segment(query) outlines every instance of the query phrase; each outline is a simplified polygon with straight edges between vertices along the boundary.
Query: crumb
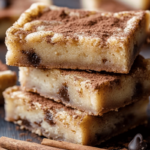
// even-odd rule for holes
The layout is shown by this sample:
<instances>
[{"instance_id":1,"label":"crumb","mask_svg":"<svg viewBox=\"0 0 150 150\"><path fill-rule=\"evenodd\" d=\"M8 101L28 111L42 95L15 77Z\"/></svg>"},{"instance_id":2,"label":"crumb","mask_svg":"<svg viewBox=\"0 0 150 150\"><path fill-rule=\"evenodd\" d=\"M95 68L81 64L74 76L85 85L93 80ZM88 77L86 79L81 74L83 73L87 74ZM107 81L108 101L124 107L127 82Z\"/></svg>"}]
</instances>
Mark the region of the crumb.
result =
<instances>
[{"instance_id":1,"label":"crumb","mask_svg":"<svg viewBox=\"0 0 150 150\"><path fill-rule=\"evenodd\" d=\"M26 141L31 142L32 142L32 139L26 139Z\"/></svg>"},{"instance_id":2,"label":"crumb","mask_svg":"<svg viewBox=\"0 0 150 150\"><path fill-rule=\"evenodd\" d=\"M20 133L19 136L21 137L26 135L26 133Z\"/></svg>"},{"instance_id":3,"label":"crumb","mask_svg":"<svg viewBox=\"0 0 150 150\"><path fill-rule=\"evenodd\" d=\"M19 130L21 128L18 126L16 126L16 130Z\"/></svg>"}]
</instances>

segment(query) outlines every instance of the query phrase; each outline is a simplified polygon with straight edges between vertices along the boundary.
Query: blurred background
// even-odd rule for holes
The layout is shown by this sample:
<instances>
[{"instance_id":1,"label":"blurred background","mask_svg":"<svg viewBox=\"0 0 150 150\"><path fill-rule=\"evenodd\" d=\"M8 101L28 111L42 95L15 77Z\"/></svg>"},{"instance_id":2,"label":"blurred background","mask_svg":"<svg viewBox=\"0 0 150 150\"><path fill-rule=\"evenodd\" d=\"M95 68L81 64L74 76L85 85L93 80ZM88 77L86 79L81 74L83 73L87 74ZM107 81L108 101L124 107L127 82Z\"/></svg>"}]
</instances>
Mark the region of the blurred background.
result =
<instances>
[{"instance_id":1,"label":"blurred background","mask_svg":"<svg viewBox=\"0 0 150 150\"><path fill-rule=\"evenodd\" d=\"M18 19L22 12L23 12L28 8L29 8L32 3L37 2L43 2L43 3L51 5L52 4L57 6L82 9L91 10L97 10L103 12L108 12L106 11L112 12L116 12L130 10L145 10L149 9L150 11L150 0L23 0L0 0L0 61L1 59L3 63L7 63L5 61L5 57L7 50L7 49L4 42L5 40L5 33L8 28ZM26 131L29 134L26 137L22 136L21 138L19 134L22 134L23 131L16 131L15 128L16 128L14 124L10 123L4 121L4 111L3 107L0 107L0 126L2 127L4 135L10 137L18 139L25 140L30 137L33 141L38 142L40 142L39 137L31 137L30 133ZM142 55L146 58L150 58L150 38L147 38L141 49L141 55ZM18 74L18 67L13 67L9 66L9 69L16 71ZM134 135L138 132L136 131L137 130L133 131L133 135ZM149 113L150 115L150 109L148 109ZM0 132L1 136L3 135ZM8 131L11 130L11 132ZM139 128L138 131L139 133Z\"/></svg>"}]
</instances>

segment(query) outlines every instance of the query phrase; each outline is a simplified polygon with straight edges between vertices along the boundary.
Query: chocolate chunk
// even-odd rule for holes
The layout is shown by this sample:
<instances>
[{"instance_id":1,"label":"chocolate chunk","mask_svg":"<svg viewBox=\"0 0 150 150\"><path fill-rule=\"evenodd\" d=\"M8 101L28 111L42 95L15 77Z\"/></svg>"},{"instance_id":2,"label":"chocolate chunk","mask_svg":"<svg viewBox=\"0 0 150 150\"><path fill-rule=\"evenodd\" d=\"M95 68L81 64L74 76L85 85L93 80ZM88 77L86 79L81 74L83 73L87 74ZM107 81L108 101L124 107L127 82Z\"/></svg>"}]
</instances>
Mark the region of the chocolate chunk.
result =
<instances>
[{"instance_id":1,"label":"chocolate chunk","mask_svg":"<svg viewBox=\"0 0 150 150\"><path fill-rule=\"evenodd\" d=\"M62 100L69 102L70 101L68 91L68 86L65 84L64 83L61 89L60 89L58 93L61 97L62 98L64 99Z\"/></svg>"},{"instance_id":2,"label":"chocolate chunk","mask_svg":"<svg viewBox=\"0 0 150 150\"><path fill-rule=\"evenodd\" d=\"M22 119L22 125L27 126L25 127L30 127L31 125L29 121L25 119Z\"/></svg>"},{"instance_id":3,"label":"chocolate chunk","mask_svg":"<svg viewBox=\"0 0 150 150\"><path fill-rule=\"evenodd\" d=\"M39 56L35 53L33 49L29 49L31 50L26 51L28 50L24 51L26 50L22 50L22 53L26 55L29 62L35 66L35 67L39 65L41 60Z\"/></svg>"},{"instance_id":4,"label":"chocolate chunk","mask_svg":"<svg viewBox=\"0 0 150 150\"><path fill-rule=\"evenodd\" d=\"M143 144L143 136L141 134L137 134L129 144L128 147L129 150L145 150L147 146L144 142Z\"/></svg>"},{"instance_id":5,"label":"chocolate chunk","mask_svg":"<svg viewBox=\"0 0 150 150\"><path fill-rule=\"evenodd\" d=\"M44 114L46 115L44 120L46 121L51 125L55 125L56 124L53 119L53 115L48 111Z\"/></svg>"},{"instance_id":6,"label":"chocolate chunk","mask_svg":"<svg viewBox=\"0 0 150 150\"><path fill-rule=\"evenodd\" d=\"M103 63L105 64L107 60L108 59L102 59Z\"/></svg>"}]
</instances>

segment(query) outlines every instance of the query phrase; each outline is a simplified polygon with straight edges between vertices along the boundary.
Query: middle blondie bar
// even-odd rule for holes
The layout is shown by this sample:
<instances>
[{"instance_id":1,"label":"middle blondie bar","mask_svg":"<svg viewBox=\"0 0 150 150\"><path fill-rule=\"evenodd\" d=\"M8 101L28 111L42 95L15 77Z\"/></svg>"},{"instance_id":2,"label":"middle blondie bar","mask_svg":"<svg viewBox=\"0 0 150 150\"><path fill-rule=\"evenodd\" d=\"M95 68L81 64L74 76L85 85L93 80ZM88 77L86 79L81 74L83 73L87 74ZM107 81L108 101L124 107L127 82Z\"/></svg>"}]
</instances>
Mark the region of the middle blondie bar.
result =
<instances>
[{"instance_id":1,"label":"middle blondie bar","mask_svg":"<svg viewBox=\"0 0 150 150\"><path fill-rule=\"evenodd\" d=\"M123 107L126 105L138 100L142 96L150 96L150 59L145 59L139 55L135 61L131 70L129 74L125 75L119 75L102 73L78 71L58 70L59 69L44 70L35 68L31 68L21 67L20 70L20 79L21 85L23 90L38 93L42 96L53 99L58 102L61 102L68 106L79 109L93 115L101 115L106 112L113 110L117 110L119 107Z\"/></svg>"}]
</instances>

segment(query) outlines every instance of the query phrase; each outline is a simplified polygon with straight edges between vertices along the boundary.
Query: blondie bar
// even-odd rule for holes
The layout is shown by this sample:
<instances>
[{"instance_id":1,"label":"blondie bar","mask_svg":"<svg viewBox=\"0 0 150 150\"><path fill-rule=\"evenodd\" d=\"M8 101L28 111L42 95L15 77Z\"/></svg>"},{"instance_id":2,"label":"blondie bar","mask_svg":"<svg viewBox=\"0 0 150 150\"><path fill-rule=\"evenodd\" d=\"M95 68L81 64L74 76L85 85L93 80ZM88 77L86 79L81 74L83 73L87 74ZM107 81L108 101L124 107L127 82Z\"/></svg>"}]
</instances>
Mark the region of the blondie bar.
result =
<instances>
[{"instance_id":1,"label":"blondie bar","mask_svg":"<svg viewBox=\"0 0 150 150\"><path fill-rule=\"evenodd\" d=\"M58 140L87 145L95 145L100 143L116 135L126 131L140 124L143 124L146 120L146 110L148 103L148 98L143 98L139 101L118 110L118 112L111 112L107 113L102 116L91 116L86 114L86 113L72 108L66 107L60 103L57 103L52 100L49 100L38 95L29 92L25 92L21 91L19 87L8 88L4 93L5 101L6 120L13 122L20 125L21 129L27 129L34 133L48 137L53 139Z\"/></svg>"},{"instance_id":2,"label":"blondie bar","mask_svg":"<svg viewBox=\"0 0 150 150\"><path fill-rule=\"evenodd\" d=\"M137 101L140 97L144 95L149 96L150 94L150 59L145 59L139 55L136 59L131 70L129 74L125 75L121 75L91 72L79 71L70 71L55 69L47 70L34 68L20 67L19 79L23 90L32 92L37 93L47 98L51 98L58 102L64 103L65 105L73 107L81 110L93 115L102 115L107 112L113 110L117 111L119 107L123 107L133 102L133 101Z\"/></svg>"},{"instance_id":3,"label":"blondie bar","mask_svg":"<svg viewBox=\"0 0 150 150\"><path fill-rule=\"evenodd\" d=\"M9 65L22 66L26 67L51 68L77 69L86 70L104 71L120 73L128 73L134 61L140 50L139 48L146 38L149 24L150 15L149 11L145 11L112 13L104 13L93 11L76 10L72 10L67 8L61 8L53 6L49 6L42 4L33 4L26 12L22 14L18 21L7 31L6 43L8 50L6 57L7 63Z\"/></svg>"},{"instance_id":4,"label":"blondie bar","mask_svg":"<svg viewBox=\"0 0 150 150\"><path fill-rule=\"evenodd\" d=\"M11 86L14 86L15 85L17 80L16 73L9 70L8 69L6 65L2 64L1 60L0 63L0 104L3 104L4 100L3 99L2 92L7 88Z\"/></svg>"}]
</instances>

